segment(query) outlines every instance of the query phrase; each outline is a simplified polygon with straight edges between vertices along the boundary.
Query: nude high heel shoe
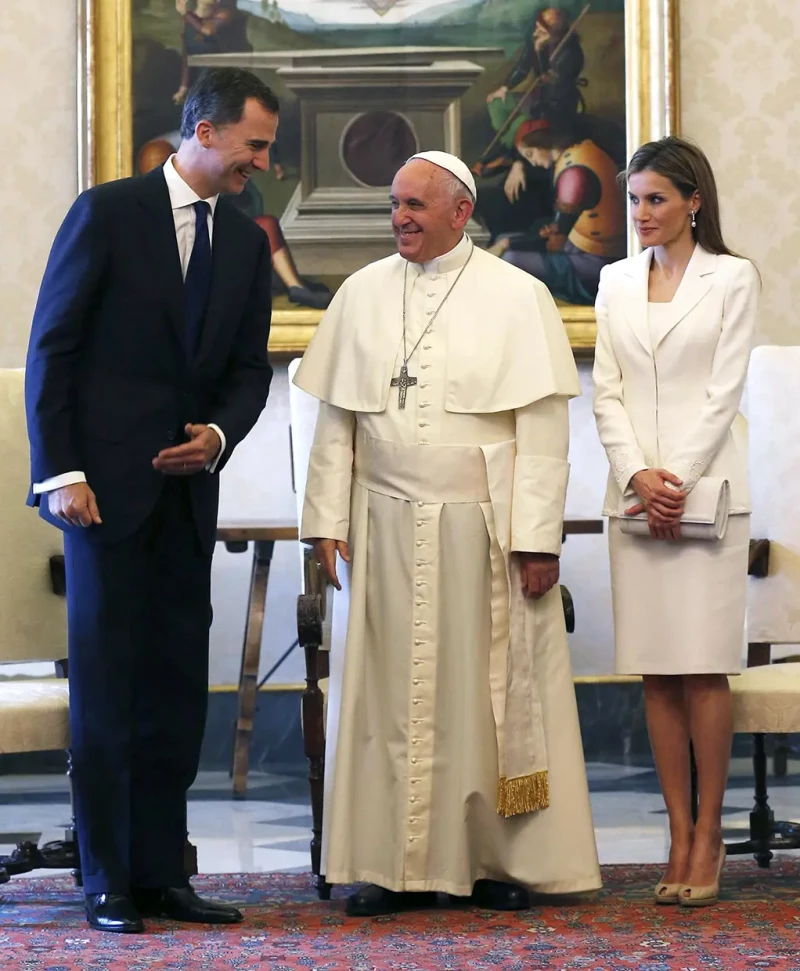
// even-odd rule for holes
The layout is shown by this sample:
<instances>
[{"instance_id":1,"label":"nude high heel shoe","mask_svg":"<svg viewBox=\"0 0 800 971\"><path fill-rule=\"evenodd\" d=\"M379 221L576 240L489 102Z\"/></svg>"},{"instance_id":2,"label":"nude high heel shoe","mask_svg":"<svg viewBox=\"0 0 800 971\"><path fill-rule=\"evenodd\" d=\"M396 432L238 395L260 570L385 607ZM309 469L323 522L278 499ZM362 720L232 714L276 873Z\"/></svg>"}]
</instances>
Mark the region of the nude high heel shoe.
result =
<instances>
[{"instance_id":1,"label":"nude high heel shoe","mask_svg":"<svg viewBox=\"0 0 800 971\"><path fill-rule=\"evenodd\" d=\"M679 895L683 885L679 883L667 883L660 881L656 886L654 890L654 899L657 905L674 905L678 904Z\"/></svg>"},{"instance_id":2,"label":"nude high heel shoe","mask_svg":"<svg viewBox=\"0 0 800 971\"><path fill-rule=\"evenodd\" d=\"M721 873L726 859L726 848L724 842L721 846L715 883L705 886L683 885L679 891L678 904L683 907L700 907L713 905L717 903L719 898Z\"/></svg>"}]
</instances>

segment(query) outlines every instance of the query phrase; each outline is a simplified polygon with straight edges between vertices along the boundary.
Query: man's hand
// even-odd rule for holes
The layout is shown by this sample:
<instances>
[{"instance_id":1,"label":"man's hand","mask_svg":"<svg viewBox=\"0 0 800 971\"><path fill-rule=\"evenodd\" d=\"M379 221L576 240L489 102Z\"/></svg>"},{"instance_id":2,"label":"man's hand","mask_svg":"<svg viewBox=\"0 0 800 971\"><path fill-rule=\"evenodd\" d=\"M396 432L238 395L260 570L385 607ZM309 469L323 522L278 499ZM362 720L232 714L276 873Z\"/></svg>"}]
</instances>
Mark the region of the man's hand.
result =
<instances>
[{"instance_id":1,"label":"man's hand","mask_svg":"<svg viewBox=\"0 0 800 971\"><path fill-rule=\"evenodd\" d=\"M49 492L47 496L49 511L53 516L70 525L86 527L102 523L97 504L95 495L86 482L69 485Z\"/></svg>"},{"instance_id":2,"label":"man's hand","mask_svg":"<svg viewBox=\"0 0 800 971\"><path fill-rule=\"evenodd\" d=\"M181 445L161 450L152 462L154 468L167 475L191 475L203 471L219 452L222 442L214 430L203 424L193 425L187 424L184 431L190 440Z\"/></svg>"},{"instance_id":3,"label":"man's hand","mask_svg":"<svg viewBox=\"0 0 800 971\"><path fill-rule=\"evenodd\" d=\"M515 160L509 171L504 184L504 192L509 202L513 203L517 201L521 191L525 189L526 185L526 178L524 166L521 161Z\"/></svg>"},{"instance_id":4,"label":"man's hand","mask_svg":"<svg viewBox=\"0 0 800 971\"><path fill-rule=\"evenodd\" d=\"M549 592L559 581L560 573L560 562L558 557L552 554L540 553L518 552L517 556L520 564L522 591L524 596L535 599L539 599Z\"/></svg>"},{"instance_id":5,"label":"man's hand","mask_svg":"<svg viewBox=\"0 0 800 971\"><path fill-rule=\"evenodd\" d=\"M347 563L351 562L347 543L330 539L318 539L313 542L314 554L316 561L321 567L326 577L338 591L342 589L336 571L336 553Z\"/></svg>"}]
</instances>

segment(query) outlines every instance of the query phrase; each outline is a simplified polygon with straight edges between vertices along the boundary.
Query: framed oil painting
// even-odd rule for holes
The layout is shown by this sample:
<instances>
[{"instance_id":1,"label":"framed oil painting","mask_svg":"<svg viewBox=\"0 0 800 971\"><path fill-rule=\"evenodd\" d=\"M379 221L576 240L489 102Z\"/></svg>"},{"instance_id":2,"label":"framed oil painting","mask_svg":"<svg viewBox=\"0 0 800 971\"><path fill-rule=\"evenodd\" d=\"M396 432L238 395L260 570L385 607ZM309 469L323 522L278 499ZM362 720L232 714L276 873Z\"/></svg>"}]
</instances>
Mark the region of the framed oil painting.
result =
<instances>
[{"instance_id":1,"label":"framed oil painting","mask_svg":"<svg viewBox=\"0 0 800 971\"><path fill-rule=\"evenodd\" d=\"M394 251L389 215L389 188L395 171L413 152L440 148L461 156L475 174L479 196L469 232L477 243L546 282L556 298L575 352L594 348L594 304L600 267L633 251L624 195L615 178L638 143L678 130L677 0L532 0L79 0L82 93L79 123L81 186L148 171L165 161L177 145L182 104L191 81L209 67L231 65L252 69L277 93L282 107L270 172L257 174L236 201L267 233L273 248L273 352L302 352L337 286L357 268Z\"/></svg>"}]
</instances>

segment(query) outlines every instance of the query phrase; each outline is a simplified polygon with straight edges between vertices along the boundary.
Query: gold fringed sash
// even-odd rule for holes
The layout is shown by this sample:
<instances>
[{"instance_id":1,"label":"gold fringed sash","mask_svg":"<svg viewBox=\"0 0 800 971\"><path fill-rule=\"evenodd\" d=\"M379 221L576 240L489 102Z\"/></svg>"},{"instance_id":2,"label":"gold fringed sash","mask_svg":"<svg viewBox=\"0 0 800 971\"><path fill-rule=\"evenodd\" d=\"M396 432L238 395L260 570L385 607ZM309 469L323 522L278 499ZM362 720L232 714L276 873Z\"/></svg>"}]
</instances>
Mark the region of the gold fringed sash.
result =
<instances>
[{"instance_id":1,"label":"gold fringed sash","mask_svg":"<svg viewBox=\"0 0 800 971\"><path fill-rule=\"evenodd\" d=\"M498 786L498 794L497 813L507 818L517 815L548 808L549 804L549 787L547 770L543 770L530 775L512 779L500 778Z\"/></svg>"}]
</instances>

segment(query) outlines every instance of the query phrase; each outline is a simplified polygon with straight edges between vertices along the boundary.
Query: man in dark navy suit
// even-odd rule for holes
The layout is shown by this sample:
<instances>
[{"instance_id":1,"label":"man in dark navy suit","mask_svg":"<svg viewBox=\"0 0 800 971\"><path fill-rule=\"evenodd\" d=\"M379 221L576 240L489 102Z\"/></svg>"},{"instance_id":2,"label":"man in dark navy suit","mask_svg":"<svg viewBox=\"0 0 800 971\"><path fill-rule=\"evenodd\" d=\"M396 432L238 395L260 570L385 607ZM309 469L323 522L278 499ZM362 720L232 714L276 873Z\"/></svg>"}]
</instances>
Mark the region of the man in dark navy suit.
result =
<instances>
[{"instance_id":1,"label":"man in dark navy suit","mask_svg":"<svg viewBox=\"0 0 800 971\"><path fill-rule=\"evenodd\" d=\"M32 466L30 505L38 504L43 518L64 530L67 573L73 785L87 914L92 927L116 932L141 932L143 915L212 923L241 921L239 911L198 898L185 875L186 793L196 774L207 706L210 576L218 507L218 473L256 422L266 402L272 374L267 355L270 314L270 255L266 233L219 193L241 192L254 171L266 171L278 121L278 102L270 90L250 72L226 67L204 73L185 99L179 152L147 176L98 185L79 196L54 241L35 312L26 369L26 402Z\"/></svg>"}]
</instances>

